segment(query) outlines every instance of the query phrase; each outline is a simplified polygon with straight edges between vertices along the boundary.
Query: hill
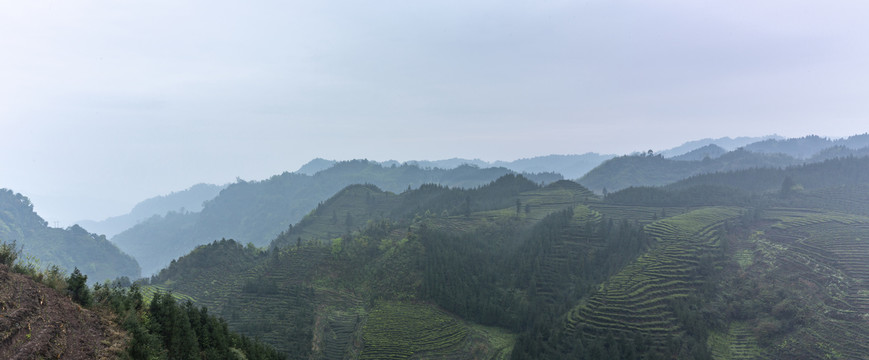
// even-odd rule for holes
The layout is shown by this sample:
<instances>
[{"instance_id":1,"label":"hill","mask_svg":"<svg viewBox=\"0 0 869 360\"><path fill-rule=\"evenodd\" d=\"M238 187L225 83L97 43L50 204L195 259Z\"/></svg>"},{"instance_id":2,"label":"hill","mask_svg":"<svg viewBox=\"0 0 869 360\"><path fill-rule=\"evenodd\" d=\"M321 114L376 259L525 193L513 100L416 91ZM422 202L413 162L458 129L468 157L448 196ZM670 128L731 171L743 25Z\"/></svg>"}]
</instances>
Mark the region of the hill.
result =
<instances>
[{"instance_id":1,"label":"hill","mask_svg":"<svg viewBox=\"0 0 869 360\"><path fill-rule=\"evenodd\" d=\"M700 185L713 185L737 188L750 193L761 193L780 192L785 179L789 178L803 190L817 190L847 186L854 186L869 183L869 157L848 157L844 158L837 158L821 162L788 167L780 169L774 168L758 168L703 174L690 177L667 186L673 189L690 187Z\"/></svg>"},{"instance_id":2,"label":"hill","mask_svg":"<svg viewBox=\"0 0 869 360\"><path fill-rule=\"evenodd\" d=\"M649 155L643 154L618 157L609 160L598 166L578 180L582 184L597 192L602 192L604 188L611 192L633 186L661 186L699 174L753 168L778 168L796 164L800 162L790 156L779 154L766 154L750 152L743 149L738 149L713 158L704 158L700 160L686 161L665 158L659 155Z\"/></svg>"},{"instance_id":3,"label":"hill","mask_svg":"<svg viewBox=\"0 0 869 360\"><path fill-rule=\"evenodd\" d=\"M0 241L15 242L29 259L37 265L46 266L53 263L68 271L76 267L92 279L99 281L108 280L123 276L138 278L141 270L136 260L119 250L117 246L107 240L105 236L89 233L84 229L76 225L65 229L48 227L48 223L33 211L33 205L27 197L7 189L0 189Z\"/></svg>"},{"instance_id":4,"label":"hill","mask_svg":"<svg viewBox=\"0 0 869 360\"><path fill-rule=\"evenodd\" d=\"M267 251L226 240L200 246L153 277L148 288L170 290L226 317L231 328L267 341L295 358L502 358L527 359L598 358L727 358L867 358L869 297L866 249L869 245L869 217L862 213L867 207L863 159L850 158L775 170L757 169L730 173L776 171L794 176L794 185L783 196L780 177L776 193L755 193L725 184L694 183L655 189L632 188L599 198L578 183L562 180L544 186L512 174L476 188L460 189L429 185L395 194L372 185L355 185L344 188L278 236Z\"/></svg>"},{"instance_id":5,"label":"hill","mask_svg":"<svg viewBox=\"0 0 869 360\"><path fill-rule=\"evenodd\" d=\"M700 161L708 158L712 159L717 158L721 156L727 152L724 148L714 144L709 144L686 153L678 156L670 157L674 160L687 161Z\"/></svg>"},{"instance_id":6,"label":"hill","mask_svg":"<svg viewBox=\"0 0 869 360\"><path fill-rule=\"evenodd\" d=\"M121 280L94 284L92 288L87 285L87 277L76 270L68 276L55 266L43 272L26 263L20 263L13 244L0 243L0 330L0 355L5 359L196 359L284 359L285 357L270 346L230 331L223 320L208 313L206 308L194 306L190 301L179 303L172 294L154 292L146 302L137 284L124 285Z\"/></svg>"},{"instance_id":7,"label":"hill","mask_svg":"<svg viewBox=\"0 0 869 360\"><path fill-rule=\"evenodd\" d=\"M454 169L424 169L411 165L385 167L362 159L337 164L312 176L296 173L283 173L262 181L241 181L230 185L215 198L205 203L202 211L198 213L186 213L174 212L161 216L153 217L111 238L120 248L136 257L142 267L144 274L152 274L168 264L171 260L188 252L199 245L223 238L231 238L243 243L251 242L257 246L264 246L292 224L300 220L314 207L348 185L368 183L390 192L400 192L429 183L434 183L452 187L473 187L485 184L511 171L504 168L479 168L471 166L461 166ZM549 183L562 179L558 174L547 173L543 174L525 174L535 182Z\"/></svg>"},{"instance_id":8,"label":"hill","mask_svg":"<svg viewBox=\"0 0 869 360\"><path fill-rule=\"evenodd\" d=\"M0 340L0 358L9 359L67 358L72 359L115 359L121 356L126 346L127 335L118 325L97 313L83 308L55 290L47 286L36 282L24 275L11 272L5 263L0 265L0 326L3 330Z\"/></svg>"},{"instance_id":9,"label":"hill","mask_svg":"<svg viewBox=\"0 0 869 360\"><path fill-rule=\"evenodd\" d=\"M432 184L396 195L369 185L345 188L276 240L268 254L226 239L201 247L181 258L152 278L151 286L188 296L225 316L233 328L271 342L294 357L308 356L378 358L400 354L419 353L423 356L469 356L476 351L480 356L506 358L514 336L507 331L471 323L455 314L467 317L500 293L491 292L476 300L474 308L464 308L447 301L460 298L478 285L495 292L483 277L461 289L426 287L437 282L432 276L458 277L485 248L474 248L483 245L501 253L490 238L477 237L470 252L455 261L455 248L436 249L440 234L495 231L511 243L516 241L516 229L527 231L548 213L561 210L593 194L574 183L560 181L543 188L519 176L508 175L483 187L472 189L452 189ZM348 210L353 223L350 230L336 236L326 225L332 223L332 210L342 209L340 220ZM487 318L486 324L497 324L497 309L478 312ZM456 262L449 272L429 265ZM517 326L515 316L506 316L502 322ZM400 343L413 344L414 348L401 350L394 347ZM434 262L427 265L419 262L423 253ZM365 346L359 346L356 336L362 336ZM485 225L492 221L509 227Z\"/></svg>"},{"instance_id":10,"label":"hill","mask_svg":"<svg viewBox=\"0 0 869 360\"><path fill-rule=\"evenodd\" d=\"M831 160L836 158L855 157L862 157L869 156L869 147L858 148L854 149L840 145L825 149L817 153L810 158L808 162L818 162L826 160Z\"/></svg>"},{"instance_id":11,"label":"hill","mask_svg":"<svg viewBox=\"0 0 869 360\"><path fill-rule=\"evenodd\" d=\"M859 149L869 146L869 134L862 134L845 138L832 140L827 138L822 138L818 136L808 136L800 138L784 139L770 139L746 145L744 148L749 151L763 153L777 153L786 154L792 157L800 159L807 159L820 152L826 149L839 146L851 149Z\"/></svg>"},{"instance_id":12,"label":"hill","mask_svg":"<svg viewBox=\"0 0 869 360\"><path fill-rule=\"evenodd\" d=\"M134 206L132 210L126 214L108 218L100 221L86 220L77 221L78 225L95 233L102 234L109 238L155 215L163 215L170 211L185 212L197 212L201 211L203 203L217 196L225 186L221 186L209 184L197 184L185 190L151 198L142 201Z\"/></svg>"},{"instance_id":13,"label":"hill","mask_svg":"<svg viewBox=\"0 0 869 360\"><path fill-rule=\"evenodd\" d=\"M668 158L674 157L685 154L706 146L713 145L719 146L727 151L731 151L750 144L766 140L778 140L783 138L777 135L767 135L769 136L755 137L740 137L734 138L726 137L711 139L713 138L708 138L697 140L689 141L683 144L673 148L661 151L660 152L661 155Z\"/></svg>"}]
</instances>

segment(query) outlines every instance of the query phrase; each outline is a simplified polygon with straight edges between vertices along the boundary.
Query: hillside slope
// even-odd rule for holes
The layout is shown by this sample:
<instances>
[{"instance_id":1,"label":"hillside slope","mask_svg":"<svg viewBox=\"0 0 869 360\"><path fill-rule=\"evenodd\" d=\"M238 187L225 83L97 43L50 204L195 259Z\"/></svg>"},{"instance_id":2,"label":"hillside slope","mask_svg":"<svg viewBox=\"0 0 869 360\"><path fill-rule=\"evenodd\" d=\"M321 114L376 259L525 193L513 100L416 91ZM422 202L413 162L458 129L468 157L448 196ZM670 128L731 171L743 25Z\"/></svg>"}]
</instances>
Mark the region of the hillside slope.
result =
<instances>
[{"instance_id":1,"label":"hillside slope","mask_svg":"<svg viewBox=\"0 0 869 360\"><path fill-rule=\"evenodd\" d=\"M280 233L301 219L321 202L327 199L346 186L353 184L373 184L384 190L397 193L429 183L440 184L445 186L470 188L483 185L512 171L502 168L491 168L483 169L470 166L462 166L451 170L433 169L423 169L411 165L388 167L366 161L345 161L312 176L294 173L286 173L258 182L238 182L227 187L217 197L206 203L202 211L198 213L170 213L165 216L152 218L112 238L119 248L136 257L142 267L143 274L152 274L168 264L172 260L190 251L198 245L205 244L221 238L231 238L242 243L252 242L255 246L265 246ZM559 174L526 174L532 181L549 183L562 179Z\"/></svg>"},{"instance_id":2,"label":"hillside slope","mask_svg":"<svg viewBox=\"0 0 869 360\"><path fill-rule=\"evenodd\" d=\"M230 327L273 344L292 357L319 359L433 358L562 359L566 358L675 359L867 359L869 331L869 270L869 218L864 215L866 195L854 196L869 183L857 158L791 168L851 182L845 187L834 179L786 194L752 194L721 185L655 189L657 196L645 197L643 189L619 192L602 199L574 181L560 181L544 186L510 174L476 189L452 189L433 184L397 194L367 184L346 187L276 238L267 252L226 239L198 248L152 278L149 289L163 289L205 305L226 317ZM850 197L854 200L843 205L834 204Z\"/></svg>"},{"instance_id":3,"label":"hillside slope","mask_svg":"<svg viewBox=\"0 0 869 360\"><path fill-rule=\"evenodd\" d=\"M757 194L781 191L785 179L790 178L795 185L804 190L817 190L847 186L854 186L869 183L869 157L848 157L826 160L821 162L783 168L762 168L746 169L696 175L668 185L667 189L682 189L702 185L726 186Z\"/></svg>"},{"instance_id":4,"label":"hillside slope","mask_svg":"<svg viewBox=\"0 0 869 360\"><path fill-rule=\"evenodd\" d=\"M800 163L795 159L787 155L754 153L742 149L738 149L713 158L706 158L692 161L688 160L684 161L666 158L659 155L636 155L617 157L605 162L580 178L578 182L599 193L606 189L611 192L633 186L659 186L671 183L699 174L755 168L780 168Z\"/></svg>"},{"instance_id":5,"label":"hillside slope","mask_svg":"<svg viewBox=\"0 0 869 360\"><path fill-rule=\"evenodd\" d=\"M102 235L92 234L77 225L64 229L48 227L47 223L34 211L29 198L6 189L0 189L0 240L7 242L15 242L24 255L37 265L44 266L55 264L68 271L77 267L90 278L99 282L123 276L138 278L140 273L139 266L135 259L122 252Z\"/></svg>"},{"instance_id":6,"label":"hillside slope","mask_svg":"<svg viewBox=\"0 0 869 360\"><path fill-rule=\"evenodd\" d=\"M122 355L126 347L127 337L125 332L117 325L89 310L83 308L58 292L23 275L10 272L6 265L0 264L0 345L0 359L58 359L117 359Z\"/></svg>"}]
</instances>

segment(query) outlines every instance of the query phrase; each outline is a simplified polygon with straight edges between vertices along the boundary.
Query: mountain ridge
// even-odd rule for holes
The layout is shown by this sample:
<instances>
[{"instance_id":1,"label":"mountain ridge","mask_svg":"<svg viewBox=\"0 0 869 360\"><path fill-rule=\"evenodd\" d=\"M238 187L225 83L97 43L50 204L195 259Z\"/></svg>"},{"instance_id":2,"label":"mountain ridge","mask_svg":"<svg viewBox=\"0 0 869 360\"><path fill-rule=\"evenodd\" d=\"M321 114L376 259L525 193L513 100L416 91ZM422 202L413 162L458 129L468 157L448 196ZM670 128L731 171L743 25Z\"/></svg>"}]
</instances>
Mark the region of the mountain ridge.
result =
<instances>
[{"instance_id":1,"label":"mountain ridge","mask_svg":"<svg viewBox=\"0 0 869 360\"><path fill-rule=\"evenodd\" d=\"M31 257L35 266L57 265L68 271L77 267L92 279L98 281L109 280L123 276L137 279L140 275L140 266L134 258L123 252L103 235L90 233L78 225L74 225L65 229L49 227L47 222L40 217L33 209L33 205L27 197L7 189L0 189L0 241L15 242L21 249L25 257Z\"/></svg>"}]
</instances>

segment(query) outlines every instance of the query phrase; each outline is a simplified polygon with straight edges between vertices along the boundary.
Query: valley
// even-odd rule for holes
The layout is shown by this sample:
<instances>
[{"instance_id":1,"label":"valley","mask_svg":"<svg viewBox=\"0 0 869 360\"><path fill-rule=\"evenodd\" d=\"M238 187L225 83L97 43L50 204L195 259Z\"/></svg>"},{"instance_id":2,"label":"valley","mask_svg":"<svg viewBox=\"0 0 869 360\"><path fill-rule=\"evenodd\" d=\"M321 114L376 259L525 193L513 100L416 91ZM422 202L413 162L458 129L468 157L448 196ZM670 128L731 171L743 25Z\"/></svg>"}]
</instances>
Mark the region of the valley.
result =
<instances>
[{"instance_id":1,"label":"valley","mask_svg":"<svg viewBox=\"0 0 869 360\"><path fill-rule=\"evenodd\" d=\"M111 283L97 281L98 305L136 295L155 312L172 304L218 316L228 329L240 334L232 347L207 351L235 351L296 359L588 359L611 358L634 359L859 359L868 354L869 324L869 164L867 158L848 156L798 164L789 160L769 166L679 175L664 186L640 185L601 194L556 174L518 174L502 169L460 167L450 171L424 170L408 165L386 167L362 161L344 163L316 173L334 187L343 186L327 199L305 198L311 209L291 225L280 207L315 184L306 175L286 174L261 182L242 182L228 186L197 213L170 213L132 228L155 239L136 245L153 251L181 251L182 247L160 244L159 235L182 240L190 234L176 230L217 223L250 236L272 236L271 241L243 242L229 236L203 243L185 240L192 249L149 277L128 276ZM620 166L627 170L676 161L648 155L636 155L628 161L618 157L600 168ZM16 269L48 282L46 270L19 262ZM753 157L739 150L716 157L722 159ZM163 351L183 353L185 348L168 342ZM656 177L640 176L638 184L656 185ZM673 176L672 168L663 165L657 172ZM246 342L246 338L261 340L268 348ZM21 195L9 194L17 203L28 204ZM125 325L135 335L139 329L134 321ZM38 226L46 226L34 213L29 218ZM440 182L424 183L436 175ZM9 216L5 224L19 224Z\"/></svg>"}]
</instances>

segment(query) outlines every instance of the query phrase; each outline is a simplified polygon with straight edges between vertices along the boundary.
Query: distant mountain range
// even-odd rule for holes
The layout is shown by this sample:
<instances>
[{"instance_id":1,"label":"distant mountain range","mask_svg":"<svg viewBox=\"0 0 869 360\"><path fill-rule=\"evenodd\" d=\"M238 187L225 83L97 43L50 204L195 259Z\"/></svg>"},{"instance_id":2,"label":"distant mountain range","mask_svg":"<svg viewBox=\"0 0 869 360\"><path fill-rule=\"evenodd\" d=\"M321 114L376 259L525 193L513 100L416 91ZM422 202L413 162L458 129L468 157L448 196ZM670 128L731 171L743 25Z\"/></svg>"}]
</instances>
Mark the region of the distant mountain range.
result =
<instances>
[{"instance_id":1,"label":"distant mountain range","mask_svg":"<svg viewBox=\"0 0 869 360\"><path fill-rule=\"evenodd\" d=\"M228 186L216 197L206 202L201 212L171 212L163 216L157 215L113 237L112 241L119 247L137 258L145 274L150 274L169 264L171 260L188 252L199 245L223 238L231 238L242 243L250 242L257 246L265 246L280 233L301 219L321 202L327 199L346 186L354 184L373 184L387 191L398 193L425 184L438 184L451 187L472 188L486 184L504 175L514 172L505 168L481 168L465 165L452 169L424 169L415 165L383 166L379 163L361 160L338 163L313 175L298 173L283 173L262 181L240 182ZM562 179L561 175L550 173L524 175L535 183L551 183ZM345 218L335 220L344 223Z\"/></svg>"},{"instance_id":2,"label":"distant mountain range","mask_svg":"<svg viewBox=\"0 0 869 360\"><path fill-rule=\"evenodd\" d=\"M470 159L456 158L441 160L413 160L403 163L393 160L378 162L383 166L403 165L404 164L415 165L425 169L429 168L452 169L464 165L470 165L482 168L497 167L502 167L518 173L537 173L552 172L560 174L567 178L578 178L602 162L617 155L587 153L579 155L551 155L520 159L512 161L499 161L489 162L478 159ZM302 166L296 173L311 175L333 166L338 161L317 158Z\"/></svg>"},{"instance_id":3,"label":"distant mountain range","mask_svg":"<svg viewBox=\"0 0 869 360\"><path fill-rule=\"evenodd\" d=\"M769 139L752 143L728 152L722 147L712 143L707 144L683 154L668 158L661 155L637 154L618 157L606 161L584 175L577 181L600 194L605 189L610 192L634 186L660 186L672 183L695 175L754 168L782 168L795 165L814 163L839 157L862 156L869 154L869 133L836 140L832 140L815 136L790 139ZM693 143L700 146L706 141Z\"/></svg>"},{"instance_id":4,"label":"distant mountain range","mask_svg":"<svg viewBox=\"0 0 869 360\"><path fill-rule=\"evenodd\" d=\"M775 134L761 137L713 138L690 141L671 149L661 151L656 154L667 158L680 161L700 161L705 158L716 159L728 152L743 147L750 152L767 154L782 153L796 159L814 162L840 157L869 155L869 135L863 134L835 140L814 136L792 139L786 139ZM526 158L510 161L496 161L490 162L477 159L456 158L440 160L413 160L403 163L393 160L380 162L368 161L386 167L408 164L424 168L454 169L462 165L472 165L480 168L501 167L520 173L539 173L550 172L557 173L568 179L579 179L606 161L617 157L611 154L586 153L579 155L551 155ZM141 201L130 213L109 218L101 221L83 220L76 223L90 231L111 237L155 215L164 215L168 212L200 212L203 202L214 198L226 185L197 184L189 189ZM335 165L339 161L316 158L301 166L295 173L312 176ZM659 180L648 182L640 180L626 183L633 185L658 185L679 179L687 172L682 171L676 176L669 176ZM708 165L688 172L689 175L726 169ZM761 165L778 167L793 164L797 160L789 160L781 163ZM618 190L622 185L617 182L608 186L608 190ZM592 182L591 187L598 186Z\"/></svg>"},{"instance_id":5,"label":"distant mountain range","mask_svg":"<svg viewBox=\"0 0 869 360\"><path fill-rule=\"evenodd\" d=\"M769 135L758 137L740 137L732 138L728 137L716 138L708 138L690 141L676 147L658 152L661 155L668 158L686 154L700 148L713 144L726 150L731 151L744 146L761 141L770 140L783 140L783 137L776 135Z\"/></svg>"},{"instance_id":6,"label":"distant mountain range","mask_svg":"<svg viewBox=\"0 0 869 360\"><path fill-rule=\"evenodd\" d=\"M80 225L90 231L107 235L125 251L140 257L147 253L161 253L157 262L139 258L146 273L156 271L173 257L182 254L197 244L221 238L231 238L261 246L299 219L314 206L346 185L363 182L374 183L386 190L397 192L431 182L455 186L478 186L510 171L517 173L549 173L543 182L563 177L574 179L598 193L605 189L610 192L633 186L660 186L701 174L752 168L779 168L840 157L869 155L869 134L834 140L813 136L791 139L774 136L707 139L692 141L651 156L647 153L619 156L590 153L579 155L551 155L508 161L489 162L477 159L418 160L401 163L394 161L375 162L366 160L343 162L318 158L304 165L294 173L285 173L266 180L233 184L231 191L221 198L217 196L226 186L199 184L185 190L145 200L127 214L99 221L80 221ZM465 181L437 177L464 166L464 170L455 173L479 172L483 169L497 167L485 181ZM392 176L404 177L400 182L365 173L374 164L381 169L397 169ZM169 252L154 249L146 238L165 243ZM410 168L418 169L417 179L407 174ZM213 202L210 208L202 206L204 202ZM243 212L251 214L240 218L236 215ZM350 164L366 164L355 167Z\"/></svg>"},{"instance_id":7,"label":"distant mountain range","mask_svg":"<svg viewBox=\"0 0 869 360\"><path fill-rule=\"evenodd\" d=\"M204 202L214 198L226 185L221 186L201 183L184 190L147 199L137 204L129 213L105 219L100 221L86 220L77 221L77 224L93 232L105 235L110 238L119 233L155 215L163 215L170 211L185 212L200 212Z\"/></svg>"}]
</instances>

